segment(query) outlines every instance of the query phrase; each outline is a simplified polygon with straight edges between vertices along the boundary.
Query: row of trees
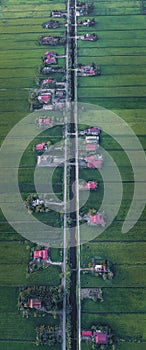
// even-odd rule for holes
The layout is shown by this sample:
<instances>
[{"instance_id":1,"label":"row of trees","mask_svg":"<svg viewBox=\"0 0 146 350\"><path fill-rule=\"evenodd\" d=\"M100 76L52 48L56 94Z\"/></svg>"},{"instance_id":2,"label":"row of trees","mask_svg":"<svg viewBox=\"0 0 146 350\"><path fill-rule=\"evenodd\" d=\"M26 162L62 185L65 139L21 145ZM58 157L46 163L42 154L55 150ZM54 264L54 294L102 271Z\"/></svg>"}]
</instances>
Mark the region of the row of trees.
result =
<instances>
[{"instance_id":1,"label":"row of trees","mask_svg":"<svg viewBox=\"0 0 146 350\"><path fill-rule=\"evenodd\" d=\"M55 344L57 342L61 343L62 341L61 331L60 330L58 326L51 326L45 325L41 325L36 328L36 344L37 346L42 345L46 345L51 346Z\"/></svg>"}]
</instances>

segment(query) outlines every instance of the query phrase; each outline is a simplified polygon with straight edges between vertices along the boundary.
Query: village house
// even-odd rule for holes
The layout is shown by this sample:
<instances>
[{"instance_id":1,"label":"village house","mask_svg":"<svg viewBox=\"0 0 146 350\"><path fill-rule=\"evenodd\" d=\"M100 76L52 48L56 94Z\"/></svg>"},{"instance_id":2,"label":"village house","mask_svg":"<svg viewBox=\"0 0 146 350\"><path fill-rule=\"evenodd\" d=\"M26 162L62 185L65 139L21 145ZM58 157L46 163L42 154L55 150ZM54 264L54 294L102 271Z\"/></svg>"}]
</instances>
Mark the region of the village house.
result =
<instances>
[{"instance_id":1,"label":"village house","mask_svg":"<svg viewBox=\"0 0 146 350\"><path fill-rule=\"evenodd\" d=\"M57 62L57 56L56 58L57 53L53 51L49 52L46 52L44 55L44 57L43 62L48 65L49 64L56 64Z\"/></svg>"},{"instance_id":2,"label":"village house","mask_svg":"<svg viewBox=\"0 0 146 350\"><path fill-rule=\"evenodd\" d=\"M86 146L86 151L89 152L96 152L99 146L100 145L98 145L95 143L91 144L93 143L87 143Z\"/></svg>"},{"instance_id":3,"label":"village house","mask_svg":"<svg viewBox=\"0 0 146 350\"><path fill-rule=\"evenodd\" d=\"M100 135L101 131L102 130L98 127L96 126L94 127L90 127L92 128L85 129L81 131L80 131L79 135L83 135L82 136L86 135L89 136L87 135L96 136Z\"/></svg>"},{"instance_id":4,"label":"village house","mask_svg":"<svg viewBox=\"0 0 146 350\"><path fill-rule=\"evenodd\" d=\"M37 259L46 261L49 260L49 248L45 247L47 248L45 248L41 250L35 250L33 254L33 258L34 260Z\"/></svg>"},{"instance_id":5,"label":"village house","mask_svg":"<svg viewBox=\"0 0 146 350\"><path fill-rule=\"evenodd\" d=\"M39 127L43 126L47 126L46 127L50 125L51 125L51 121L50 118L45 117L42 117L38 118L36 122Z\"/></svg>"},{"instance_id":6,"label":"village house","mask_svg":"<svg viewBox=\"0 0 146 350\"><path fill-rule=\"evenodd\" d=\"M85 34L78 37L78 39L82 40L83 41L90 41L94 42L98 40L98 38L96 34L94 33L90 34Z\"/></svg>"},{"instance_id":7,"label":"village house","mask_svg":"<svg viewBox=\"0 0 146 350\"><path fill-rule=\"evenodd\" d=\"M38 310L41 309L42 304L40 300L36 299L28 299L28 307L32 309L33 309L33 308Z\"/></svg>"},{"instance_id":8,"label":"village house","mask_svg":"<svg viewBox=\"0 0 146 350\"><path fill-rule=\"evenodd\" d=\"M103 156L98 154L97 155L93 155L87 156L86 155L85 160L87 163L87 167L92 168L100 169L102 167L103 163Z\"/></svg>"},{"instance_id":9,"label":"village house","mask_svg":"<svg viewBox=\"0 0 146 350\"><path fill-rule=\"evenodd\" d=\"M97 212L97 213L92 215L88 214L85 214L83 217L84 220L87 221L88 224L92 226L96 226L99 225L103 227L105 227L106 223L104 217L102 213Z\"/></svg>"},{"instance_id":10,"label":"village house","mask_svg":"<svg viewBox=\"0 0 146 350\"><path fill-rule=\"evenodd\" d=\"M102 332L101 330L97 330L93 332L91 331L87 331L83 330L81 334L82 338L82 340L90 341L94 342L99 345L104 344L108 344L108 333L106 332Z\"/></svg>"},{"instance_id":11,"label":"village house","mask_svg":"<svg viewBox=\"0 0 146 350\"><path fill-rule=\"evenodd\" d=\"M79 189L83 189L85 190L88 189L86 190L91 189L92 190L97 189L98 185L97 182L93 181L89 181L83 184L80 184L79 187Z\"/></svg>"},{"instance_id":12,"label":"village house","mask_svg":"<svg viewBox=\"0 0 146 350\"><path fill-rule=\"evenodd\" d=\"M95 26L95 22L96 23L94 18L92 19L88 19L90 18L86 19L82 21L81 21L77 24L80 26L90 27Z\"/></svg>"}]
</instances>

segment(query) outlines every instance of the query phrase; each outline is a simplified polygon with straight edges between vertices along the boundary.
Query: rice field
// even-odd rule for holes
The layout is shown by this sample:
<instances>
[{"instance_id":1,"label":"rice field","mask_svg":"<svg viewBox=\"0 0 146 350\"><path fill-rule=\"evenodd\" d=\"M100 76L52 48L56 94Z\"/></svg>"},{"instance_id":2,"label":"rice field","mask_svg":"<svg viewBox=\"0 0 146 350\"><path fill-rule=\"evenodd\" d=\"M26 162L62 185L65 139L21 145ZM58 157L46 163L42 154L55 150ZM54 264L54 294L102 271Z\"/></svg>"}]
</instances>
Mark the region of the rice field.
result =
<instances>
[{"instance_id":1,"label":"rice field","mask_svg":"<svg viewBox=\"0 0 146 350\"><path fill-rule=\"evenodd\" d=\"M122 223L130 205L133 194L133 175L130 163L120 145L107 135L103 134L102 145L113 157L120 171L122 177L124 192L123 200L119 211L113 223L105 231L102 235L96 237L95 227L81 226L81 237L87 236L90 240L94 234L94 240L84 245L81 250L81 265L88 264L88 260L94 256L99 256L103 259L107 258L112 262L114 270L114 280L106 282L91 274L85 275L81 273L81 282L83 287L102 287L104 301L100 305L88 300L82 301L82 328L87 329L95 322L109 324L119 339L116 350L144 350L146 339L146 315L145 276L146 272L145 257L145 232L146 210L144 210L137 224L126 234L121 233ZM78 39L78 63L95 63L101 66L101 77L78 77L78 101L102 106L115 112L127 122L138 136L145 151L146 147L145 135L146 131L145 117L146 101L145 97L146 93L146 22L141 0L121 1L94 1L95 10L92 16L97 22L94 29L78 29L78 35L94 31L100 39L95 43L83 42ZM49 14L52 9L65 10L65 4L60 0L49 1L48 3L43 0L36 1L4 0L0 11L0 98L0 142L2 142L7 134L15 124L29 113L28 95L29 89L36 86L36 80L45 50L37 43L41 34L64 35L64 26L55 30L44 31L41 24L48 20ZM55 266L28 277L27 270L30 253L30 243L16 233L6 221L2 213L0 213L0 241L1 245L0 252L0 335L0 347L4 350L24 350L35 349L35 328L40 319L22 319L17 310L18 287L28 284L39 284L58 285L60 281L60 269ZM35 156L30 145L22 160L22 165L29 165L29 168L19 172L20 187L23 195L30 193L33 187L32 180L33 169L35 165ZM98 193L98 198L95 204L95 194L91 193L84 210L94 206L98 209L103 195L103 186L100 174L93 171L80 170L81 178L88 179L93 178L101 181ZM56 47L55 51L59 54L64 54L64 47ZM54 250L51 257L59 260L60 253ZM51 324L57 322L49 315L45 320ZM82 350L91 349L90 344L82 343ZM57 173L53 183L59 182L60 174ZM62 190L62 182L56 189L59 195ZM59 60L60 65L65 66L65 58ZM55 345L54 350L59 350L60 346ZM81 199L85 196L82 192ZM138 169L140 175L142 169ZM37 349L42 350L42 346Z\"/></svg>"},{"instance_id":2,"label":"rice field","mask_svg":"<svg viewBox=\"0 0 146 350\"><path fill-rule=\"evenodd\" d=\"M87 267L92 258L97 257L110 260L113 264L114 277L112 281L104 281L90 272L85 275L81 270L81 283L83 288L101 287L104 301L100 303L87 299L82 300L82 329L89 330L93 323L108 324L119 338L116 350L140 350L145 348L146 335L144 330L145 316L145 258L145 231L146 211L144 210L137 224L126 234L121 233L122 224L131 202L133 195L133 175L129 160L120 145L107 135L103 134L101 144L108 151L115 161L122 177L124 193L120 209L112 224L98 237L98 228L86 226L81 227L81 238L90 241L81 247L81 267ZM89 64L93 62L101 66L101 77L78 77L78 101L84 103L89 103L104 107L114 112L129 124L138 137L145 151L146 148L145 141L146 128L145 119L146 67L146 42L145 38L146 24L141 1L126 1L122 2L109 0L110 1L94 1L95 10L93 16L97 22L94 28L78 29L78 34L89 33L95 33L100 39L95 43L78 40L78 63ZM84 206L84 213L90 208L99 209L102 198L103 190L101 182L99 188L96 193L91 192L88 202ZM99 173L90 169L80 171L81 178L88 179L92 178L97 181L101 181ZM82 341L82 350L91 349L90 344ZM143 169L138 169L140 175ZM139 192L139 201L142 196ZM112 205L112 192L111 194L111 207ZM80 198L84 198L83 192ZM105 167L109 165L105 163Z\"/></svg>"}]
</instances>

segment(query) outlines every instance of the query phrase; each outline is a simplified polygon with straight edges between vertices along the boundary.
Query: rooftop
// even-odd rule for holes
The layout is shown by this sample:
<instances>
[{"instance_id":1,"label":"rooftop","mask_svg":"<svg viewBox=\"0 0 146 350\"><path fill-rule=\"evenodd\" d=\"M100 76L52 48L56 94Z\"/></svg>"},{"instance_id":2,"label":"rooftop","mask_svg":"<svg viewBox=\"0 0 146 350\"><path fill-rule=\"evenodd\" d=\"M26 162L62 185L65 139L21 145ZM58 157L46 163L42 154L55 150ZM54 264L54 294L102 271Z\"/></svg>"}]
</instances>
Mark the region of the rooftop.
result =
<instances>
[{"instance_id":1,"label":"rooftop","mask_svg":"<svg viewBox=\"0 0 146 350\"><path fill-rule=\"evenodd\" d=\"M44 248L46 249L38 250L34 251L34 259L42 258L40 259L44 260L48 260L49 256L48 252L48 248Z\"/></svg>"}]
</instances>

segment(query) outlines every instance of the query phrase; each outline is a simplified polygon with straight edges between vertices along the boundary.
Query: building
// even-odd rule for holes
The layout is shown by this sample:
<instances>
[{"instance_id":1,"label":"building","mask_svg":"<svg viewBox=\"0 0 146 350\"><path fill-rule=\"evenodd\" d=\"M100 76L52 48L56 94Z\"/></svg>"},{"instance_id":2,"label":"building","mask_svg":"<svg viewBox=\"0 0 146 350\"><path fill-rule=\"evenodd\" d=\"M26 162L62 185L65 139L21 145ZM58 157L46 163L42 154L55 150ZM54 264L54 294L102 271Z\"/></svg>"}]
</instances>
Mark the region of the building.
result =
<instances>
[{"instance_id":1,"label":"building","mask_svg":"<svg viewBox=\"0 0 146 350\"><path fill-rule=\"evenodd\" d=\"M42 305L41 306L41 301L37 299L28 299L28 304L29 308L34 309L32 308L36 309L40 309Z\"/></svg>"},{"instance_id":2,"label":"building","mask_svg":"<svg viewBox=\"0 0 146 350\"><path fill-rule=\"evenodd\" d=\"M96 344L100 344L98 345L105 344L105 346L108 342L108 336L107 332L103 332L99 330L98 330L94 332L93 333L94 338L95 336L95 340Z\"/></svg>"},{"instance_id":3,"label":"building","mask_svg":"<svg viewBox=\"0 0 146 350\"><path fill-rule=\"evenodd\" d=\"M82 337L85 338L91 338L92 336L92 331L84 331L83 329L82 333Z\"/></svg>"},{"instance_id":4,"label":"building","mask_svg":"<svg viewBox=\"0 0 146 350\"><path fill-rule=\"evenodd\" d=\"M98 225L104 225L105 223L105 221L102 214L100 213L96 213L96 215L90 215L89 218L89 222L88 223L92 224L95 225L93 224Z\"/></svg>"},{"instance_id":5,"label":"building","mask_svg":"<svg viewBox=\"0 0 146 350\"><path fill-rule=\"evenodd\" d=\"M89 143L87 144L86 145L86 151L89 152L96 152L97 148L97 144L96 143L92 144L91 142L91 144Z\"/></svg>"},{"instance_id":6,"label":"building","mask_svg":"<svg viewBox=\"0 0 146 350\"><path fill-rule=\"evenodd\" d=\"M98 169L102 167L103 163L103 156L101 155L93 155L85 157L85 161L87 162L87 166L90 168L93 168Z\"/></svg>"},{"instance_id":7,"label":"building","mask_svg":"<svg viewBox=\"0 0 146 350\"><path fill-rule=\"evenodd\" d=\"M84 189L96 189L97 187L97 183L93 181L88 181L86 184L85 182Z\"/></svg>"},{"instance_id":8,"label":"building","mask_svg":"<svg viewBox=\"0 0 146 350\"><path fill-rule=\"evenodd\" d=\"M40 250L35 250L34 253L34 259L38 259L47 260L49 259L49 249L47 248Z\"/></svg>"}]
</instances>

